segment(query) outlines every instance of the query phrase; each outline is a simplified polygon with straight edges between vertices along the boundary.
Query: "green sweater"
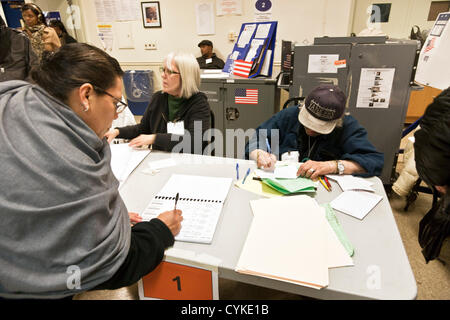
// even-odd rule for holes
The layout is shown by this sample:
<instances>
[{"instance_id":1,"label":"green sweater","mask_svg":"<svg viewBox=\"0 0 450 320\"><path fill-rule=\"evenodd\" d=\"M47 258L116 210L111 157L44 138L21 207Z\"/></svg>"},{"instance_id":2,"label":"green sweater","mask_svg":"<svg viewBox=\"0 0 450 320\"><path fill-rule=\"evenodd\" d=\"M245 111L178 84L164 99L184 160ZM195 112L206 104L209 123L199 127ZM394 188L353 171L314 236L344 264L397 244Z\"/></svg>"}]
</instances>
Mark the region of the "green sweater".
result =
<instances>
[{"instance_id":1,"label":"green sweater","mask_svg":"<svg viewBox=\"0 0 450 320\"><path fill-rule=\"evenodd\" d=\"M182 107L182 106L186 99L184 98L178 98L171 95L168 95L168 103L169 117L169 121L173 121L175 118L178 112Z\"/></svg>"}]
</instances>

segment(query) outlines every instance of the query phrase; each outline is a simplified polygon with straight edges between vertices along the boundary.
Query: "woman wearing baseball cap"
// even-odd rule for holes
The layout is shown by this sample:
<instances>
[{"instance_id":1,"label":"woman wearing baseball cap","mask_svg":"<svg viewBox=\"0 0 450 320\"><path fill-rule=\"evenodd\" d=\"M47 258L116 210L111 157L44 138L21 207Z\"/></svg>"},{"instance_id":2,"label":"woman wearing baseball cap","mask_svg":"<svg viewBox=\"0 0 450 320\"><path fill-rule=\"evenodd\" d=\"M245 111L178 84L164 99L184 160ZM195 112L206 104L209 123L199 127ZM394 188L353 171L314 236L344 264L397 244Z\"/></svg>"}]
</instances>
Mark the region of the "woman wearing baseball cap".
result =
<instances>
[{"instance_id":1,"label":"woman wearing baseball cap","mask_svg":"<svg viewBox=\"0 0 450 320\"><path fill-rule=\"evenodd\" d=\"M332 85L320 85L309 94L302 106L293 106L280 111L258 127L256 133L246 146L246 156L251 159L256 160L258 167L266 169L273 169L277 158L276 154L283 155L287 153L298 154L298 160L305 163L299 168L298 175L314 179L327 174L353 174L363 176L372 176L381 174L384 162L384 155L376 150L374 146L369 142L366 131L352 116L344 114L346 103L346 96L339 87ZM272 153L265 151L269 149L260 137L267 137L267 141L272 145ZM274 140L278 134L278 141ZM275 134L272 142L272 133Z\"/></svg>"}]
</instances>

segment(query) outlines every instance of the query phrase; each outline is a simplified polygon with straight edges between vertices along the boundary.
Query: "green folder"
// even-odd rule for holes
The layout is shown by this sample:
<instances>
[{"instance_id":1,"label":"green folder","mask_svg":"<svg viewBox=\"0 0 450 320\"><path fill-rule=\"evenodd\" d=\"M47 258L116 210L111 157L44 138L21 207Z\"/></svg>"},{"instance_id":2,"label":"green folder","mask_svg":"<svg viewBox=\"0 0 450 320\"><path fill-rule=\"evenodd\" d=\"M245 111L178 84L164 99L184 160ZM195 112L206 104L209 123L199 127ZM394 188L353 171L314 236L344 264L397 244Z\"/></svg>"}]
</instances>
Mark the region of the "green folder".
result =
<instances>
[{"instance_id":1,"label":"green folder","mask_svg":"<svg viewBox=\"0 0 450 320\"><path fill-rule=\"evenodd\" d=\"M316 188L314 182L307 178L299 177L295 179L280 179L262 178L262 182L267 185L279 192L285 195L289 194L302 193L315 192Z\"/></svg>"},{"instance_id":2,"label":"green folder","mask_svg":"<svg viewBox=\"0 0 450 320\"><path fill-rule=\"evenodd\" d=\"M327 220L336 234L339 240L342 244L351 258L354 254L354 249L344 232L335 215L334 211L329 203L322 204L322 205L326 210L326 216Z\"/></svg>"}]
</instances>

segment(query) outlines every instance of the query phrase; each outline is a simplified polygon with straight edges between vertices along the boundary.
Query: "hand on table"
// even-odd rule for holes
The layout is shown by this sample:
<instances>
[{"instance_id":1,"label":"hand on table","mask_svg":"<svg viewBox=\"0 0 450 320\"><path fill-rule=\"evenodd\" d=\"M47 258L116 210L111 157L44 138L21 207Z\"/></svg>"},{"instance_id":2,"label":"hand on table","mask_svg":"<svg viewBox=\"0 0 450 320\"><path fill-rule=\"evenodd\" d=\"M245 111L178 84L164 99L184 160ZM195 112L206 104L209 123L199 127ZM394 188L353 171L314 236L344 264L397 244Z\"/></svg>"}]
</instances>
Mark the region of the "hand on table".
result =
<instances>
[{"instance_id":1,"label":"hand on table","mask_svg":"<svg viewBox=\"0 0 450 320\"><path fill-rule=\"evenodd\" d=\"M256 160L258 168L263 169L268 171L272 171L274 170L277 159L275 155L259 149L252 151L251 155L250 153L250 158Z\"/></svg>"},{"instance_id":2,"label":"hand on table","mask_svg":"<svg viewBox=\"0 0 450 320\"><path fill-rule=\"evenodd\" d=\"M108 143L111 143L119 134L119 130L117 129L113 129L109 130L106 134L105 132L105 136L107 139Z\"/></svg>"},{"instance_id":3,"label":"hand on table","mask_svg":"<svg viewBox=\"0 0 450 320\"><path fill-rule=\"evenodd\" d=\"M336 165L335 161L318 161L308 160L300 166L297 172L297 176L309 178L312 180L316 180L320 177L328 174L332 174L336 173Z\"/></svg>"},{"instance_id":4,"label":"hand on table","mask_svg":"<svg viewBox=\"0 0 450 320\"><path fill-rule=\"evenodd\" d=\"M156 135L155 134L151 134L147 135L142 134L137 137L133 139L129 142L129 146L135 148L141 147L153 144L155 140Z\"/></svg>"}]
</instances>

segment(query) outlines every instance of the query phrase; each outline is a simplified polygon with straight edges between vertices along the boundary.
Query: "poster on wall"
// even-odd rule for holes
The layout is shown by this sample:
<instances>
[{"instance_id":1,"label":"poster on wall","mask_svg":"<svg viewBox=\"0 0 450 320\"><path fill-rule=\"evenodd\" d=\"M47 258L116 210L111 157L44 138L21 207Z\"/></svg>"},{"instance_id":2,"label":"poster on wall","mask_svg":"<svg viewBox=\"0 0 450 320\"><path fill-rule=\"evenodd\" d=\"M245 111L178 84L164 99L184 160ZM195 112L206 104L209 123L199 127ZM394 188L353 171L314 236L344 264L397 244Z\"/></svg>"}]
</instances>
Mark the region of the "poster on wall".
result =
<instances>
[{"instance_id":1,"label":"poster on wall","mask_svg":"<svg viewBox=\"0 0 450 320\"><path fill-rule=\"evenodd\" d=\"M196 4L196 11L197 33L199 35L211 35L215 33L214 16L213 6L212 3L203 3L199 4Z\"/></svg>"},{"instance_id":2,"label":"poster on wall","mask_svg":"<svg viewBox=\"0 0 450 320\"><path fill-rule=\"evenodd\" d=\"M113 37L112 25L97 25L98 35L101 41L104 50L112 51L113 41L114 35Z\"/></svg>"},{"instance_id":3,"label":"poster on wall","mask_svg":"<svg viewBox=\"0 0 450 320\"><path fill-rule=\"evenodd\" d=\"M255 21L257 22L272 21L272 14L273 0L255 0L254 11L255 9L254 13Z\"/></svg>"},{"instance_id":4,"label":"poster on wall","mask_svg":"<svg viewBox=\"0 0 450 320\"><path fill-rule=\"evenodd\" d=\"M216 0L216 14L217 16L230 15L242 15L242 0Z\"/></svg>"},{"instance_id":5,"label":"poster on wall","mask_svg":"<svg viewBox=\"0 0 450 320\"><path fill-rule=\"evenodd\" d=\"M358 93L356 108L388 108L389 106L395 72L395 68L362 68Z\"/></svg>"}]
</instances>

